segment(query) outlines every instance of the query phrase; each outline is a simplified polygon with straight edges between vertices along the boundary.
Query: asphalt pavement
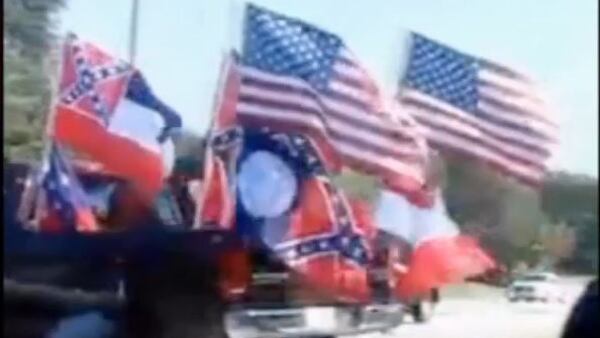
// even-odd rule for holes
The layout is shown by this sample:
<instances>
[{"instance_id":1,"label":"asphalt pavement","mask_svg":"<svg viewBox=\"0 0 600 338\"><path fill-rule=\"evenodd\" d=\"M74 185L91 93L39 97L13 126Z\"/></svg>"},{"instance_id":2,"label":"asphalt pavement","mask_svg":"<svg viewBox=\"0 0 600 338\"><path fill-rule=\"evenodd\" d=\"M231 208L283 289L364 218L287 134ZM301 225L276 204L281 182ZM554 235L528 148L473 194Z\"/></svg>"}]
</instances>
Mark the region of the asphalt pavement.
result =
<instances>
[{"instance_id":1,"label":"asphalt pavement","mask_svg":"<svg viewBox=\"0 0 600 338\"><path fill-rule=\"evenodd\" d=\"M430 322L423 324L412 323L408 319L406 323L387 333L378 333L356 336L362 338L493 338L560 338L563 326L578 296L583 292L587 279L581 278L567 278L560 280L566 295L564 303L555 302L545 303L527 303L523 302L511 303L506 300L501 289L492 289L485 297L454 297L450 299L442 299Z\"/></svg>"},{"instance_id":2,"label":"asphalt pavement","mask_svg":"<svg viewBox=\"0 0 600 338\"><path fill-rule=\"evenodd\" d=\"M354 336L348 336L343 338L459 338L556 338L560 337L563 326L575 302L584 289L590 278L561 278L560 283L566 299L562 302L522 302L512 303L507 300L504 293L504 289L472 284L452 287L442 291L441 301L436 308L433 316L428 323L413 323L409 316L403 324L388 332L380 332ZM244 338L244 331L228 330L234 337Z\"/></svg>"}]
</instances>

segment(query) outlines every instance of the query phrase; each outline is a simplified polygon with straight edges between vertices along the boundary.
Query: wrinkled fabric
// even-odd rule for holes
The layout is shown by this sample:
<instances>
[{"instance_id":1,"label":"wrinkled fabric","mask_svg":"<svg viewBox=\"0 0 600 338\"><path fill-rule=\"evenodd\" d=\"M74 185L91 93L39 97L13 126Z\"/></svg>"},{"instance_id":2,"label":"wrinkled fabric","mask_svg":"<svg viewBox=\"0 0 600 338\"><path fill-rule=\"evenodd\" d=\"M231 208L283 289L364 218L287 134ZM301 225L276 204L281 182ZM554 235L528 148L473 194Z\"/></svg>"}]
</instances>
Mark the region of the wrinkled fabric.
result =
<instances>
[{"instance_id":1,"label":"wrinkled fabric","mask_svg":"<svg viewBox=\"0 0 600 338\"><path fill-rule=\"evenodd\" d=\"M461 234L457 225L448 215L442 197L441 190L435 192L434 204L429 208L421 208L415 205L404 197L391 192L384 192L376 216L379 229L397 238L398 243L403 242L409 245L403 250L410 250L399 255L408 259L402 262L392 262L390 264L401 263L406 265L406 270L390 269L390 278L392 282L395 295L402 299L408 299L426 294L432 289L452 283L459 282L468 277L479 274L495 266L494 261L484 252L475 239Z\"/></svg>"}]
</instances>

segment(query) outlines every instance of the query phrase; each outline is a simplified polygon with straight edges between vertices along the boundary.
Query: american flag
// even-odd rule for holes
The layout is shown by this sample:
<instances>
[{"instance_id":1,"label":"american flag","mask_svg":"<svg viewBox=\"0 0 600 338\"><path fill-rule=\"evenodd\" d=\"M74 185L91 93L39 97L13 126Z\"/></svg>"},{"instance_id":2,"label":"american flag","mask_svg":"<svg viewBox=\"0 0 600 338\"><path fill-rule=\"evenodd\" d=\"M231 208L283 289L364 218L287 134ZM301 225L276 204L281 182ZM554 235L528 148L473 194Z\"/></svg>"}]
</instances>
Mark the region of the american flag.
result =
<instances>
[{"instance_id":1,"label":"american flag","mask_svg":"<svg viewBox=\"0 0 600 338\"><path fill-rule=\"evenodd\" d=\"M246 126L267 126L286 131L306 132L315 139L326 161L340 162L353 168L382 178L392 189L403 192L419 189L424 181L423 165L424 161L423 149L418 146L417 132L397 108L384 98L374 80L338 36L295 19L286 17L252 5L247 6L243 51L238 71L241 80L237 110L239 119Z\"/></svg>"},{"instance_id":2,"label":"american flag","mask_svg":"<svg viewBox=\"0 0 600 338\"><path fill-rule=\"evenodd\" d=\"M40 202L37 207L37 212L39 224L39 230L45 232L57 232L75 230L83 232L94 232L98 230L98 226L94 217L90 203L73 170L58 145L53 144L47 160L43 166L40 175L39 181L40 187Z\"/></svg>"},{"instance_id":3,"label":"american flag","mask_svg":"<svg viewBox=\"0 0 600 338\"><path fill-rule=\"evenodd\" d=\"M399 98L404 108L410 112L421 126L430 146L439 150L459 153L483 161L491 166L528 184L538 187L545 172L545 163L557 141L558 128L550 114L549 108L535 84L526 76L505 66L465 54L413 32L411 50L406 73L400 87Z\"/></svg>"}]
</instances>

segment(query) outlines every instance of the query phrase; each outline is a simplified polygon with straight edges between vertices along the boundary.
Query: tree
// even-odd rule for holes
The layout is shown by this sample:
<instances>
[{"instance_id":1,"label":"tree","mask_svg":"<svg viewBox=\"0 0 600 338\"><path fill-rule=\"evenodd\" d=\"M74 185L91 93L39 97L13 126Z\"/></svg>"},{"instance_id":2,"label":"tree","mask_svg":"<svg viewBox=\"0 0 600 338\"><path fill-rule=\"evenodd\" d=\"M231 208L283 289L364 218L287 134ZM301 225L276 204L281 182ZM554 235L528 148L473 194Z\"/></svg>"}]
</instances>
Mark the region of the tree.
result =
<instances>
[{"instance_id":1,"label":"tree","mask_svg":"<svg viewBox=\"0 0 600 338\"><path fill-rule=\"evenodd\" d=\"M576 241L576 233L574 228L570 227L564 223L562 223L555 225L549 225L543 228L540 236L540 240L545 252L554 263L570 258L574 252Z\"/></svg>"},{"instance_id":2,"label":"tree","mask_svg":"<svg viewBox=\"0 0 600 338\"><path fill-rule=\"evenodd\" d=\"M539 234L542 228L548 223L547 218L541 209L540 201L538 192L526 187L509 182L509 189L504 197L504 207L501 219L501 226L505 237L514 245L521 248L527 247L539 239Z\"/></svg>"},{"instance_id":3,"label":"tree","mask_svg":"<svg viewBox=\"0 0 600 338\"><path fill-rule=\"evenodd\" d=\"M63 0L33 1L26 1L9 0L4 2L4 73L3 78L4 90L4 102L3 106L4 120L4 148L5 154L8 158L29 159L37 157L41 153L45 118L48 111L51 96L50 87L51 76L56 68L57 59L53 56L56 46L55 26L56 22L55 15L64 5Z\"/></svg>"},{"instance_id":4,"label":"tree","mask_svg":"<svg viewBox=\"0 0 600 338\"><path fill-rule=\"evenodd\" d=\"M7 39L10 47L23 50L26 55L43 56L48 48L52 46L53 41L56 37L55 33L56 25L55 15L64 5L64 0L45 0L41 1L29 0L6 0L4 3L4 14L5 44Z\"/></svg>"},{"instance_id":5,"label":"tree","mask_svg":"<svg viewBox=\"0 0 600 338\"><path fill-rule=\"evenodd\" d=\"M596 272L598 268L598 184L597 179L581 175L575 175L564 172L558 172L550 175L544 185L542 203L544 210L554 223L563 223L573 229L576 238L574 251L572 257L563 261L564 268L585 272Z\"/></svg>"},{"instance_id":6,"label":"tree","mask_svg":"<svg viewBox=\"0 0 600 338\"><path fill-rule=\"evenodd\" d=\"M499 176L474 162L467 162L451 158L446 158L446 180L444 196L449 214L458 224L471 226L471 230L478 232L488 232L501 224L501 219L504 207L504 203L508 188L505 181Z\"/></svg>"},{"instance_id":7,"label":"tree","mask_svg":"<svg viewBox=\"0 0 600 338\"><path fill-rule=\"evenodd\" d=\"M49 101L49 91L45 79L41 76L42 72L40 65L35 63L28 59L5 55L5 61L4 66L5 70L4 77L5 98L4 103L4 139L5 153L11 158L25 158L38 154L41 149L41 135L43 131L44 114Z\"/></svg>"},{"instance_id":8,"label":"tree","mask_svg":"<svg viewBox=\"0 0 600 338\"><path fill-rule=\"evenodd\" d=\"M571 217L575 217L582 212L587 214L598 215L598 184L597 180L587 176L570 174L565 172L556 172L549 175L543 187L543 195L542 204L545 211L552 219L553 222L558 222L562 219L567 219Z\"/></svg>"},{"instance_id":9,"label":"tree","mask_svg":"<svg viewBox=\"0 0 600 338\"><path fill-rule=\"evenodd\" d=\"M174 139L175 147L175 165L174 170L181 174L185 173L189 175L201 174L203 171L206 142L206 139L188 130L184 130Z\"/></svg>"},{"instance_id":10,"label":"tree","mask_svg":"<svg viewBox=\"0 0 600 338\"><path fill-rule=\"evenodd\" d=\"M333 178L333 182L345 192L350 197L357 198L369 202L371 206L375 206L379 197L380 189L379 183L375 177L361 174L350 170L346 170L341 174Z\"/></svg>"},{"instance_id":11,"label":"tree","mask_svg":"<svg viewBox=\"0 0 600 338\"><path fill-rule=\"evenodd\" d=\"M205 138L189 130L183 129L179 135L175 139L175 149L176 157L191 157L195 158L200 159L204 156Z\"/></svg>"},{"instance_id":12,"label":"tree","mask_svg":"<svg viewBox=\"0 0 600 338\"><path fill-rule=\"evenodd\" d=\"M477 237L487 249L491 251L498 260L513 267L518 261L524 261L530 264L536 263L540 252L537 245L540 228L546 224L546 217L541 209L539 193L491 170L486 166L473 161L465 161L459 158L451 157L445 157L446 179L444 194L449 214L459 225L462 232Z\"/></svg>"}]
</instances>

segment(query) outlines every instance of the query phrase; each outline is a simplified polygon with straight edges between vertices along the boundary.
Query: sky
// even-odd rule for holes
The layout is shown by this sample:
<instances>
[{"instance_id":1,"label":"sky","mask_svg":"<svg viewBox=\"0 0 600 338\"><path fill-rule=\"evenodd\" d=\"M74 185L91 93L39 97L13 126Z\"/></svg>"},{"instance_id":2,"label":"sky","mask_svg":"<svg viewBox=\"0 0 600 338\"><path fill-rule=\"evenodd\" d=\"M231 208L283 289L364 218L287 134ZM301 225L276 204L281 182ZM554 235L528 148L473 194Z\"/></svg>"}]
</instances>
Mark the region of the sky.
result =
<instances>
[{"instance_id":1,"label":"sky","mask_svg":"<svg viewBox=\"0 0 600 338\"><path fill-rule=\"evenodd\" d=\"M340 36L389 93L394 93L407 53L407 39L409 31L416 31L468 53L513 66L538 81L555 106L560 127L560 145L550 163L551 169L562 169L598 177L598 0L592 0L418 0L254 0L255 4L307 21ZM140 0L136 65L145 75L157 95L181 114L187 129L204 134L210 119L222 57L226 50L240 46L244 0ZM67 0L68 7L61 15L60 31L71 31L125 60L128 55L131 0Z\"/></svg>"}]
</instances>

